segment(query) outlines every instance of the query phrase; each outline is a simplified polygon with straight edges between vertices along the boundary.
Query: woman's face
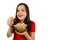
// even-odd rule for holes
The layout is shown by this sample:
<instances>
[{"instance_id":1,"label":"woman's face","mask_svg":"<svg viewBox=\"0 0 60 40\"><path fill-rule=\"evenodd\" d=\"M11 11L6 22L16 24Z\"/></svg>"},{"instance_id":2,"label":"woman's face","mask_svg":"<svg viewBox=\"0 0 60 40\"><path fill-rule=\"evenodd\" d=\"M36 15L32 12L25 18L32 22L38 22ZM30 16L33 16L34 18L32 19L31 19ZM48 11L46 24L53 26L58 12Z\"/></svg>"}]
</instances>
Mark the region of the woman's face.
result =
<instances>
[{"instance_id":1,"label":"woman's face","mask_svg":"<svg viewBox=\"0 0 60 40\"><path fill-rule=\"evenodd\" d=\"M24 5L20 5L18 8L17 12L17 16L19 20L24 20L26 18L27 14L25 8L25 6Z\"/></svg>"}]
</instances>

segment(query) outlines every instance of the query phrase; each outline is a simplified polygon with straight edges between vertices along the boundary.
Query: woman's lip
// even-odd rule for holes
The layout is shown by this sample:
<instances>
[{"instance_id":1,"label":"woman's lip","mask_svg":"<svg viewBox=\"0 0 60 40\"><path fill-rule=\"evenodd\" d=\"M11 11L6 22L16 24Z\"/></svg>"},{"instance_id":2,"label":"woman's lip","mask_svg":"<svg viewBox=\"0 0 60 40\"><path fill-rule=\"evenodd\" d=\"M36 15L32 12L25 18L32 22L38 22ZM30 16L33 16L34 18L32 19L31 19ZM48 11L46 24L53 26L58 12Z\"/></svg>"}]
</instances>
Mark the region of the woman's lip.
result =
<instances>
[{"instance_id":1,"label":"woman's lip","mask_svg":"<svg viewBox=\"0 0 60 40\"><path fill-rule=\"evenodd\" d=\"M20 17L22 17L22 15L17 15Z\"/></svg>"}]
</instances>

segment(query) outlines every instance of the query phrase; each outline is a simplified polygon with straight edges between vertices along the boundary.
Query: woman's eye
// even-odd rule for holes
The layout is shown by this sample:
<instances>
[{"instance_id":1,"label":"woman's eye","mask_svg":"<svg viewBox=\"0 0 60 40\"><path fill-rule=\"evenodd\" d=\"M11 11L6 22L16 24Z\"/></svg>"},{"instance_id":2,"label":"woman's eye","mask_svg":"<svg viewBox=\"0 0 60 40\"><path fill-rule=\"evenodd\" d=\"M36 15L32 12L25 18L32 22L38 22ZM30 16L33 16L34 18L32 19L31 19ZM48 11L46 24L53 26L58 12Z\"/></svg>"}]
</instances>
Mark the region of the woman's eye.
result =
<instances>
[{"instance_id":1,"label":"woman's eye","mask_svg":"<svg viewBox=\"0 0 60 40\"><path fill-rule=\"evenodd\" d=\"M20 10L23 12L24 12L24 10ZM19 10L16 11L19 12Z\"/></svg>"},{"instance_id":2,"label":"woman's eye","mask_svg":"<svg viewBox=\"0 0 60 40\"><path fill-rule=\"evenodd\" d=\"M22 11L24 11L23 9Z\"/></svg>"}]
</instances>

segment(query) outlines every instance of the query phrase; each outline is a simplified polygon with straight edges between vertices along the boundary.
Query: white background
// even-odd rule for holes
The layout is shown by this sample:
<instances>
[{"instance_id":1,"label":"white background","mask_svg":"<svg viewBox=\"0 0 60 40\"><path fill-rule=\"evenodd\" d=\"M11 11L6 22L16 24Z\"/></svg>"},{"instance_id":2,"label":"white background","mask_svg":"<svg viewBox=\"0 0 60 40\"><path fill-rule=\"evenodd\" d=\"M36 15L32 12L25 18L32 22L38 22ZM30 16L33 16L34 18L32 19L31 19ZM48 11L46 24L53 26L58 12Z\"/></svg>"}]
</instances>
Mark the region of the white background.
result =
<instances>
[{"instance_id":1,"label":"white background","mask_svg":"<svg viewBox=\"0 0 60 40\"><path fill-rule=\"evenodd\" d=\"M8 30L9 26L8 28L7 21L7 19L10 17L15 16L16 8L17 5L22 2L27 4L28 5L30 10L30 14L31 20L35 21L36 25L36 31L35 36L35 40L60 40L60 1L58 0L0 0L0 40L12 40L13 38L13 34L9 39L6 35L6 34Z\"/></svg>"}]
</instances>

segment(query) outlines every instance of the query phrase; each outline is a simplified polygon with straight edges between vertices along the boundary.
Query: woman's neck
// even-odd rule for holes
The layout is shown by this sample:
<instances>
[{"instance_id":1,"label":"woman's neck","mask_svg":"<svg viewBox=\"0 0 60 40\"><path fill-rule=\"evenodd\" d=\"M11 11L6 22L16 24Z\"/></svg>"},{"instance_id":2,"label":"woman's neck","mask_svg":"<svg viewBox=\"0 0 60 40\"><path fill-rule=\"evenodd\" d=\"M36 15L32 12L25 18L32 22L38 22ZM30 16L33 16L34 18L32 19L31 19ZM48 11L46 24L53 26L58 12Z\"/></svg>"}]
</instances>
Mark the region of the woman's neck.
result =
<instances>
[{"instance_id":1,"label":"woman's neck","mask_svg":"<svg viewBox=\"0 0 60 40\"><path fill-rule=\"evenodd\" d=\"M19 23L23 23L25 22L21 20L20 22L19 20Z\"/></svg>"}]
</instances>

